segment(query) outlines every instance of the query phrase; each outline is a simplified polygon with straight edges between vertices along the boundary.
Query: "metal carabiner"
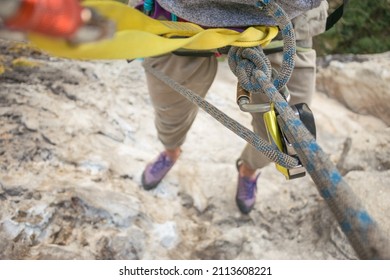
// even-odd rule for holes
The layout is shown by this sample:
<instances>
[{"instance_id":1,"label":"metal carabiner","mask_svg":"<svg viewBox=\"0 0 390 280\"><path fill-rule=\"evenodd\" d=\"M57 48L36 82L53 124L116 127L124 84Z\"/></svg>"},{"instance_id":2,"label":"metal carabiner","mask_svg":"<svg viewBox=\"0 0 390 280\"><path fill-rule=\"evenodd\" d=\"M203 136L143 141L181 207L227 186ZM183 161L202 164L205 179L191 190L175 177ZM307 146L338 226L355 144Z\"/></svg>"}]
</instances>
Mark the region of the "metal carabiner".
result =
<instances>
[{"instance_id":1,"label":"metal carabiner","mask_svg":"<svg viewBox=\"0 0 390 280\"><path fill-rule=\"evenodd\" d=\"M241 87L241 86L238 82L237 87L237 92L236 101L241 111L253 113L260 112L262 113L267 112L271 109L270 103L264 103L258 104L256 103L252 103L252 94ZM279 92L283 95L287 102L291 101L290 100L290 93L287 88L288 87L285 87Z\"/></svg>"}]
</instances>

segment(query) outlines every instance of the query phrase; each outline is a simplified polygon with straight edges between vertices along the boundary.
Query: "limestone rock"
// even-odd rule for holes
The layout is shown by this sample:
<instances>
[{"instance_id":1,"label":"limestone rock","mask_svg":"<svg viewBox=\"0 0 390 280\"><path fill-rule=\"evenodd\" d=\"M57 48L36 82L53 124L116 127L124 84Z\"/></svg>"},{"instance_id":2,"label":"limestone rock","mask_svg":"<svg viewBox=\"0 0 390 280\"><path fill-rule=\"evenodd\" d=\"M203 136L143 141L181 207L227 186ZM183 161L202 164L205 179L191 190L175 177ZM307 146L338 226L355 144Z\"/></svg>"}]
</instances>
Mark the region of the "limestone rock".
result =
<instances>
[{"instance_id":1,"label":"limestone rock","mask_svg":"<svg viewBox=\"0 0 390 280\"><path fill-rule=\"evenodd\" d=\"M240 214L234 202L237 176L235 162L245 144L242 140L201 111L182 148L184 154L156 190L146 192L140 185L140 177L144 167L163 148L157 139L153 121L154 115L147 92L144 73L139 61L128 63L124 61L73 61L48 57L42 53L23 48L11 53L9 45L0 40L0 47L7 70L0 77L0 209L0 259L357 259L355 254L309 176L288 182L277 172L272 164L263 169L259 181L258 198L254 210L247 216ZM390 147L388 126L374 115L362 115L347 109L339 102L319 92L313 100L312 108L317 122L318 142L343 171L351 185L383 227L388 231L387 206L378 198L389 198L389 153ZM249 114L239 111L234 99L236 80L225 62L220 62L218 74L207 98L226 113L249 127L251 122ZM33 68L13 68L8 62L22 54L39 63ZM382 77L371 75L373 87L381 82ZM320 70L319 77L327 75L330 68ZM386 104L386 96L377 95L384 98L379 104ZM355 72L360 68L364 64L355 64ZM342 71L336 69L338 74L331 77L344 75ZM350 145L343 146L350 137Z\"/></svg>"},{"instance_id":2,"label":"limestone rock","mask_svg":"<svg viewBox=\"0 0 390 280\"><path fill-rule=\"evenodd\" d=\"M329 65L319 71L317 79L317 89L324 92L329 96L336 99L352 111L357 113L376 116L384 121L388 125L390 125L390 111L388 105L390 102L390 91L389 87L390 79L390 52L368 56L354 56L354 61L344 62L336 60L331 61Z\"/></svg>"}]
</instances>

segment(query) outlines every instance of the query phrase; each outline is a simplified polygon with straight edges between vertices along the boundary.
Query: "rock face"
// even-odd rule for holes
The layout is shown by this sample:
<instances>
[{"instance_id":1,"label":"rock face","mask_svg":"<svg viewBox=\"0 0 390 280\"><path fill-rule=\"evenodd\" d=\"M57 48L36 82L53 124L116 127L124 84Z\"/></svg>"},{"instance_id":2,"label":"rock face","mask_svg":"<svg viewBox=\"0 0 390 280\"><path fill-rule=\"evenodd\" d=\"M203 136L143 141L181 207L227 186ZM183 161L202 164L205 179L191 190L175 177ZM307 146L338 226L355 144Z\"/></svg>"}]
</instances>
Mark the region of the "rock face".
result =
<instances>
[{"instance_id":1,"label":"rock face","mask_svg":"<svg viewBox=\"0 0 390 280\"><path fill-rule=\"evenodd\" d=\"M390 112L389 108L390 98L390 52L369 56L363 55L351 57L353 61L345 63L335 60L332 61L329 66L319 72L317 87L331 97L339 101L352 111L361 114L372 115L382 120L388 125L390 125Z\"/></svg>"},{"instance_id":2,"label":"rock face","mask_svg":"<svg viewBox=\"0 0 390 280\"><path fill-rule=\"evenodd\" d=\"M0 63L5 69L0 76L0 220L0 259L356 259L355 254L309 176L287 182L271 165L263 169L259 180L258 199L254 210L247 216L240 214L234 202L237 175L234 164L245 143L235 135L201 111L183 147L182 157L156 190L146 192L140 186L140 176L145 165L163 148L157 140L153 122L154 116L145 85L144 73L139 61L107 61L93 62L71 61L48 57L37 51L0 41ZM389 127L375 116L358 114L347 109L337 101L319 91L311 106L316 118L319 143L341 170L377 221L389 235L389 223L384 215L389 211L388 201L390 193ZM250 115L239 111L235 102L235 78L228 68L226 62L221 62L216 80L209 93L208 100L231 116L250 127ZM372 84L380 84L380 78L373 77Z\"/></svg>"}]
</instances>

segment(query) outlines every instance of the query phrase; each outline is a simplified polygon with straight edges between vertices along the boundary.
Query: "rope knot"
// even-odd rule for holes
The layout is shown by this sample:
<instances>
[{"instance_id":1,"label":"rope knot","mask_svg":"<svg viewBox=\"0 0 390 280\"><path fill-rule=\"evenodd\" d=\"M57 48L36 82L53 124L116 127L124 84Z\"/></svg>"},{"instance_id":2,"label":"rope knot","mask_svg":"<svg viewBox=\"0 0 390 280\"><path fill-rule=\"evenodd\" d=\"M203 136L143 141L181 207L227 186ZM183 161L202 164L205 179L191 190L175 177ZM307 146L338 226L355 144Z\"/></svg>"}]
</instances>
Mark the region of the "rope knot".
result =
<instances>
[{"instance_id":1,"label":"rope knot","mask_svg":"<svg viewBox=\"0 0 390 280\"><path fill-rule=\"evenodd\" d=\"M229 57L229 66L231 70L237 77L242 87L246 90L250 92L264 92L264 82L271 82L272 74L272 68L269 60L266 56L263 51L260 47L243 48L235 47L231 47L228 55Z\"/></svg>"},{"instance_id":2,"label":"rope knot","mask_svg":"<svg viewBox=\"0 0 390 280\"><path fill-rule=\"evenodd\" d=\"M291 76L294 66L294 58L296 50L296 46L295 37L292 24L288 16L279 5L273 1L267 0L258 0L258 7L262 9L275 20L281 31L284 45L283 50L283 58L281 66L276 77L272 77L272 68L268 59L260 47L245 48L231 47L229 54L229 65L233 73L237 76L239 81L244 89L250 92L257 93L259 92L264 93L272 100L275 89L279 91L284 88Z\"/></svg>"}]
</instances>

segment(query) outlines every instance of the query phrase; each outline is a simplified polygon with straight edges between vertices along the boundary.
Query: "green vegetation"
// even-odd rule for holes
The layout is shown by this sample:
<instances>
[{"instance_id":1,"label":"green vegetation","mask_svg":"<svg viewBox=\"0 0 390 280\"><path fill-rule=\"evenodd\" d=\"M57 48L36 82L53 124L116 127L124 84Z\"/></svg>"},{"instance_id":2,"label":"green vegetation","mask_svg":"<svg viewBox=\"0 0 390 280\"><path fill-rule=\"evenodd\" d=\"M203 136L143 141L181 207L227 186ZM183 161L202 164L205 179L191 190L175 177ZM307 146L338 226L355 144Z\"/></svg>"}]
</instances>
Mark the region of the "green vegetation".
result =
<instances>
[{"instance_id":1,"label":"green vegetation","mask_svg":"<svg viewBox=\"0 0 390 280\"><path fill-rule=\"evenodd\" d=\"M350 0L347 6L343 17L334 27L315 39L315 47L319 55L349 53L357 54L370 53L378 53L390 51L390 0L365 1L355 0ZM332 8L340 1L329 1Z\"/></svg>"}]
</instances>

